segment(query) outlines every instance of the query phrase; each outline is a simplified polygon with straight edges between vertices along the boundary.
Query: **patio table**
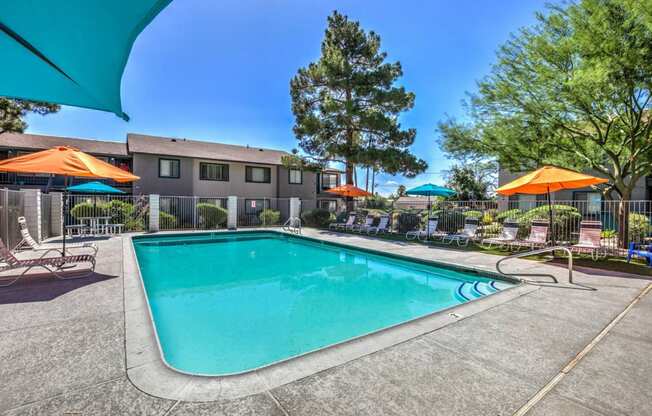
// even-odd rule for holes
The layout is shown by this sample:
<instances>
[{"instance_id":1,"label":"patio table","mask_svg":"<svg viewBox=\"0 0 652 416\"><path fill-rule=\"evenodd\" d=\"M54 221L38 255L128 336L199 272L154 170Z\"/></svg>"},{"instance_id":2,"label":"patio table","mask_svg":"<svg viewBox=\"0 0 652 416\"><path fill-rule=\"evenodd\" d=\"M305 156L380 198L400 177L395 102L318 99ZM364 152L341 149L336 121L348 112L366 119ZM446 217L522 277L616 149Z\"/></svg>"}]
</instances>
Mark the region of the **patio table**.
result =
<instances>
[{"instance_id":1,"label":"patio table","mask_svg":"<svg viewBox=\"0 0 652 416\"><path fill-rule=\"evenodd\" d=\"M107 233L109 228L108 226L110 221L112 217L110 216L98 216L96 217L79 217L79 220L83 223L88 223L90 229L90 233L95 234L103 234Z\"/></svg>"}]
</instances>

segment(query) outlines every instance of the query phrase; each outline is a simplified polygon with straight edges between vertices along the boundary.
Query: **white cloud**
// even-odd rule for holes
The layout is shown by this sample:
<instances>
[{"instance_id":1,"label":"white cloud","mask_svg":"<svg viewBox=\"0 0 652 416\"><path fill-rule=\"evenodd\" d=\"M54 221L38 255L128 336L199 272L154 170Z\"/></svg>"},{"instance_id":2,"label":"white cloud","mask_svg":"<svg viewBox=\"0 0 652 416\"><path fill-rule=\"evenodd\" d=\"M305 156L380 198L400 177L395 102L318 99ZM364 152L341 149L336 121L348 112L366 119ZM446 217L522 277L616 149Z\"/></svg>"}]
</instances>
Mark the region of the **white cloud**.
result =
<instances>
[{"instance_id":1,"label":"white cloud","mask_svg":"<svg viewBox=\"0 0 652 416\"><path fill-rule=\"evenodd\" d=\"M385 185L389 185L398 186L399 184L398 182L390 180L390 181L385 182L384 186Z\"/></svg>"}]
</instances>

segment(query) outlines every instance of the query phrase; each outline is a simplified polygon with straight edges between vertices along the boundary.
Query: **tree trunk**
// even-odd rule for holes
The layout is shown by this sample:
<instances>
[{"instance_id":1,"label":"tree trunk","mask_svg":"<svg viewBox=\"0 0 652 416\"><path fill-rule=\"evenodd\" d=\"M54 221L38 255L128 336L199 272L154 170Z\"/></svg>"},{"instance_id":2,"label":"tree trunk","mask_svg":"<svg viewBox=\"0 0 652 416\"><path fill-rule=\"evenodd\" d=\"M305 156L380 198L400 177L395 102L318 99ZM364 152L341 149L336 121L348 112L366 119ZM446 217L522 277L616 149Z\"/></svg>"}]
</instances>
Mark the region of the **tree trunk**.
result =
<instances>
[{"instance_id":1,"label":"tree trunk","mask_svg":"<svg viewBox=\"0 0 652 416\"><path fill-rule=\"evenodd\" d=\"M366 178L365 191L367 191L368 193L369 187L369 172L370 168L371 167L367 166L366 171Z\"/></svg>"},{"instance_id":2,"label":"tree trunk","mask_svg":"<svg viewBox=\"0 0 652 416\"><path fill-rule=\"evenodd\" d=\"M618 211L618 220L619 228L618 232L619 236L619 240L622 248L627 248L629 241L629 202L631 195L631 191L624 191L620 196Z\"/></svg>"}]
</instances>

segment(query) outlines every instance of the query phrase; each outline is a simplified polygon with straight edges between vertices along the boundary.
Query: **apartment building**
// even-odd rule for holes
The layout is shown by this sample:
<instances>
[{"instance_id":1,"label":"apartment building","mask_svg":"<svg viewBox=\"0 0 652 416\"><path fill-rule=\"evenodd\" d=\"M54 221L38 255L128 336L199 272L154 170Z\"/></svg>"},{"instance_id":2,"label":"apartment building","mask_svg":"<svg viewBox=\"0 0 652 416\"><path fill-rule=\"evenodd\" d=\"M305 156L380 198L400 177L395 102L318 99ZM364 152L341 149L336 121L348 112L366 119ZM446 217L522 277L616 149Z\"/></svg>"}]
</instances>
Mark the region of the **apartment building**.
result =
<instances>
[{"instance_id":1,"label":"apartment building","mask_svg":"<svg viewBox=\"0 0 652 416\"><path fill-rule=\"evenodd\" d=\"M125 143L28 134L0 134L0 160L58 146L72 146L137 175L142 179L132 184L120 184L110 181L106 182L131 194L154 194L174 196L223 197L233 195L245 200L253 200L253 206L265 206L255 202L261 199L298 197L305 201L305 208L321 207L335 210L342 201L325 191L340 184L342 171L331 169L315 172L287 168L282 165L282 157L289 153L278 150L177 138L161 137L129 133ZM60 190L64 187L62 178L55 178L48 175L0 173L0 186L12 189L37 188L44 190ZM76 178L75 183L82 183L88 179Z\"/></svg>"}]
</instances>

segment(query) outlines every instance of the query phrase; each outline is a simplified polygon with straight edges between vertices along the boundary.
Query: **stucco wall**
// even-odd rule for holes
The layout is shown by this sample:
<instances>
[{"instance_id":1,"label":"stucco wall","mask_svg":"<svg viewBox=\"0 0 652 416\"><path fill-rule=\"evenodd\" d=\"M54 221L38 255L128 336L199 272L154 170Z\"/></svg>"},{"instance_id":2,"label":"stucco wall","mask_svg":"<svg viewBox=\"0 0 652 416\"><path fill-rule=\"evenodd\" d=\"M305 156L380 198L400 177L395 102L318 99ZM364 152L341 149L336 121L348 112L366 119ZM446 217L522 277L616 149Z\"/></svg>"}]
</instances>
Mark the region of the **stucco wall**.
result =
<instances>
[{"instance_id":1,"label":"stucco wall","mask_svg":"<svg viewBox=\"0 0 652 416\"><path fill-rule=\"evenodd\" d=\"M279 198L285 198L296 197L304 200L315 199L317 174L315 172L305 171L303 173L303 179L302 184L289 184L289 172L287 168L280 166L278 169L278 178L279 182L278 193Z\"/></svg>"},{"instance_id":2,"label":"stucco wall","mask_svg":"<svg viewBox=\"0 0 652 416\"><path fill-rule=\"evenodd\" d=\"M193 187L195 195L204 197L215 196L237 196L245 198L254 197L276 197L277 193L276 183L278 179L277 177L276 166L270 165L249 164L232 162L225 162L210 160L195 159L193 162ZM229 168L229 181L224 181L200 180L200 162L228 164ZM245 166L257 166L270 168L271 178L270 183L249 183L245 181Z\"/></svg>"},{"instance_id":3,"label":"stucco wall","mask_svg":"<svg viewBox=\"0 0 652 416\"><path fill-rule=\"evenodd\" d=\"M174 195L187 196L193 195L193 160L186 158L163 156L144 154L133 154L133 173L141 178L134 185L133 194L156 194L174 196ZM180 178L159 178L159 158L180 159Z\"/></svg>"}]
</instances>

